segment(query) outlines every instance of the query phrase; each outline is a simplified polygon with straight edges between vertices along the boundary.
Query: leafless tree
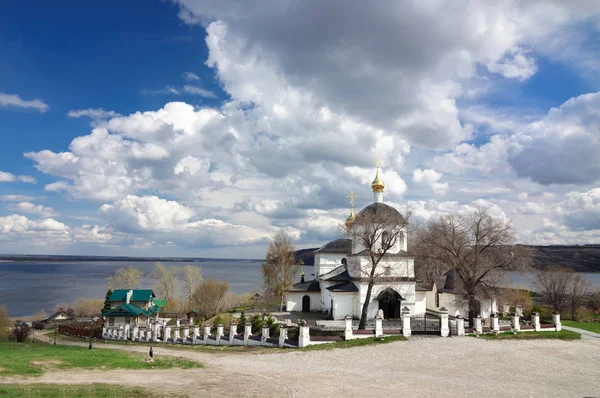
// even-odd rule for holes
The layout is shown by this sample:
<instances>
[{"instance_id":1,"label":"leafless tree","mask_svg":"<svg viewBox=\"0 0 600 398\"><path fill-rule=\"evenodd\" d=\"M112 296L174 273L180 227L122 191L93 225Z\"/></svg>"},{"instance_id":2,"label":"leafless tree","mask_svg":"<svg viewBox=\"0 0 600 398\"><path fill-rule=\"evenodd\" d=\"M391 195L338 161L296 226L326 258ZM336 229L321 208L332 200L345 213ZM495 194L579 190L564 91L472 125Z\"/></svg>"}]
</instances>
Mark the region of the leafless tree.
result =
<instances>
[{"instance_id":1,"label":"leafless tree","mask_svg":"<svg viewBox=\"0 0 600 398\"><path fill-rule=\"evenodd\" d=\"M473 319L479 312L481 299L493 296L498 285L506 271L516 271L528 269L533 254L529 247L514 244L515 240L515 232L511 221L493 218L486 209L477 209L468 214L448 214L430 222L422 237L421 249L417 257L443 268L453 269L461 280L469 303L469 319L471 323Z\"/></svg>"},{"instance_id":2,"label":"leafless tree","mask_svg":"<svg viewBox=\"0 0 600 398\"><path fill-rule=\"evenodd\" d=\"M369 305L371 301L373 286L389 273L388 267L380 266L381 261L387 256L393 253L405 239L405 228L407 227L410 214L402 216L394 209L388 206L377 206L364 208L356 217L351 227L347 228L345 235L353 242L353 251L363 249L361 253L368 258L368 265L360 264L348 264L354 275L359 275L368 283L365 301L362 308L359 324L359 329L365 329Z\"/></svg>"},{"instance_id":3,"label":"leafless tree","mask_svg":"<svg viewBox=\"0 0 600 398\"><path fill-rule=\"evenodd\" d=\"M194 290L202 280L203 278L200 266L193 266L188 264L183 267L179 268L179 275L185 290L187 304L191 303L191 298Z\"/></svg>"},{"instance_id":4,"label":"leafless tree","mask_svg":"<svg viewBox=\"0 0 600 398\"><path fill-rule=\"evenodd\" d=\"M178 269L172 266L168 267L159 262L155 263L155 270L150 273L149 277L157 281L154 287L155 292L158 296L167 300L167 307L169 307L169 303L175 296L178 281L177 277Z\"/></svg>"},{"instance_id":5,"label":"leafless tree","mask_svg":"<svg viewBox=\"0 0 600 398\"><path fill-rule=\"evenodd\" d=\"M280 309L283 310L284 303L285 291L291 287L294 282L299 266L296 261L295 249L290 238L286 233L282 231L275 235L269 246L265 260L262 265L263 279L266 291L273 297L280 298Z\"/></svg>"},{"instance_id":6,"label":"leafless tree","mask_svg":"<svg viewBox=\"0 0 600 398\"><path fill-rule=\"evenodd\" d=\"M102 308L104 304L104 299L84 298L79 297L73 301L72 307L77 317L90 317L96 315L100 315Z\"/></svg>"},{"instance_id":7,"label":"leafless tree","mask_svg":"<svg viewBox=\"0 0 600 398\"><path fill-rule=\"evenodd\" d=\"M140 287L143 274L139 268L131 267L126 268L121 268L117 270L113 276L107 278L108 284L108 288L112 290L119 289L136 289Z\"/></svg>"},{"instance_id":8,"label":"leafless tree","mask_svg":"<svg viewBox=\"0 0 600 398\"><path fill-rule=\"evenodd\" d=\"M211 279L207 279L200 282L194 291L191 302L194 309L198 309L205 319L211 318L220 312L223 308L225 301L226 294L229 288L229 283L226 281Z\"/></svg>"},{"instance_id":9,"label":"leafless tree","mask_svg":"<svg viewBox=\"0 0 600 398\"><path fill-rule=\"evenodd\" d=\"M576 320L577 310L584 302L584 298L590 287L589 283L573 270L568 268L558 267L551 267L544 271L539 272L535 281L535 286L544 299L544 302L552 308L554 312L563 313L567 308L570 309L572 320Z\"/></svg>"}]
</instances>

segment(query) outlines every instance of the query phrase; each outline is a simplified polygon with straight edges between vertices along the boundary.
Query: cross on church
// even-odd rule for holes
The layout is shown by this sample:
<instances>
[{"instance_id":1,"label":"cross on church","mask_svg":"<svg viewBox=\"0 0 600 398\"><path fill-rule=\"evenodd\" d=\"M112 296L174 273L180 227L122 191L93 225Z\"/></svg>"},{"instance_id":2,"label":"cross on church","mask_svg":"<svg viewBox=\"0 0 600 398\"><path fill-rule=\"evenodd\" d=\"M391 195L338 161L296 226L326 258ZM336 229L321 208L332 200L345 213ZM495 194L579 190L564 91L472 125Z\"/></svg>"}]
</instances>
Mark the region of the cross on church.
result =
<instances>
[{"instance_id":1,"label":"cross on church","mask_svg":"<svg viewBox=\"0 0 600 398\"><path fill-rule=\"evenodd\" d=\"M355 191L351 191L349 195L347 197L349 198L351 206L351 209L354 210L355 199L357 198L357 197L354 192Z\"/></svg>"}]
</instances>

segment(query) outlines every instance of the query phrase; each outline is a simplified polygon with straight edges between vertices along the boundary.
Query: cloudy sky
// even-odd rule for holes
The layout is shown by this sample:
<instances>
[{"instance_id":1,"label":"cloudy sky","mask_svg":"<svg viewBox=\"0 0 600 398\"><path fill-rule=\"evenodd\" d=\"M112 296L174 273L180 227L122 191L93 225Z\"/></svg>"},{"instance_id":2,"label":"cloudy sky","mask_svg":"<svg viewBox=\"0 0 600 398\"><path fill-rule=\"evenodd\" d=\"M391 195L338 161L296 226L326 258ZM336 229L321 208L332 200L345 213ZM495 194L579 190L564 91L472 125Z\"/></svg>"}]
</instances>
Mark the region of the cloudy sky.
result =
<instances>
[{"instance_id":1,"label":"cloudy sky","mask_svg":"<svg viewBox=\"0 0 600 398\"><path fill-rule=\"evenodd\" d=\"M347 193L356 191L358 208L371 203L375 158L381 158L386 202L412 212L420 223L448 212L486 206L497 216L514 220L520 242L534 244L600 243L600 2L595 0L551 1L450 1L246 0L135 1L121 2L13 2L0 9L0 253L106 254L262 258L270 236L286 229L298 248L316 246L336 236L349 210Z\"/></svg>"}]
</instances>

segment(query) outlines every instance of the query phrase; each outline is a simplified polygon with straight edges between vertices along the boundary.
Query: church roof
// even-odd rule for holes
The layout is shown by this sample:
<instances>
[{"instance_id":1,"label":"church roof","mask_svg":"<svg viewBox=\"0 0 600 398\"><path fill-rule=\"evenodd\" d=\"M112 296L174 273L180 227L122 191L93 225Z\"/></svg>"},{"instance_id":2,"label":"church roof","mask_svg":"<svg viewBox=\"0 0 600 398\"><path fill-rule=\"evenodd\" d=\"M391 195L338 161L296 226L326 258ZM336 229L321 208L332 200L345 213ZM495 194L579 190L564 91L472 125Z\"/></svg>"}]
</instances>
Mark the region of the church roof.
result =
<instances>
[{"instance_id":1,"label":"church roof","mask_svg":"<svg viewBox=\"0 0 600 398\"><path fill-rule=\"evenodd\" d=\"M310 281L295 283L291 288L286 291L291 292L315 292L319 291L320 293L320 285L318 281L316 280L308 280Z\"/></svg>"},{"instance_id":2,"label":"church roof","mask_svg":"<svg viewBox=\"0 0 600 398\"><path fill-rule=\"evenodd\" d=\"M329 272L319 276L319 279L325 281L349 281L352 279L351 278L346 267L347 266L342 265Z\"/></svg>"},{"instance_id":3,"label":"church roof","mask_svg":"<svg viewBox=\"0 0 600 398\"><path fill-rule=\"evenodd\" d=\"M400 212L393 207L388 205L384 203L372 203L372 204L364 208L360 211L356 217L355 222L360 221L361 217L369 216L378 217L389 219L395 219L399 222L403 222L404 218Z\"/></svg>"},{"instance_id":4,"label":"church roof","mask_svg":"<svg viewBox=\"0 0 600 398\"><path fill-rule=\"evenodd\" d=\"M351 248L352 244L350 239L336 239L325 244L314 252L338 253L342 253L346 254L351 253Z\"/></svg>"},{"instance_id":5,"label":"church roof","mask_svg":"<svg viewBox=\"0 0 600 398\"><path fill-rule=\"evenodd\" d=\"M358 292L358 289L354 283L350 281L347 281L327 288L327 290L331 291L332 292Z\"/></svg>"},{"instance_id":6,"label":"church roof","mask_svg":"<svg viewBox=\"0 0 600 398\"><path fill-rule=\"evenodd\" d=\"M452 268L442 276L437 276L433 277L435 283L438 291L444 293L460 294L464 294L465 292L464 286L461 280Z\"/></svg>"}]
</instances>

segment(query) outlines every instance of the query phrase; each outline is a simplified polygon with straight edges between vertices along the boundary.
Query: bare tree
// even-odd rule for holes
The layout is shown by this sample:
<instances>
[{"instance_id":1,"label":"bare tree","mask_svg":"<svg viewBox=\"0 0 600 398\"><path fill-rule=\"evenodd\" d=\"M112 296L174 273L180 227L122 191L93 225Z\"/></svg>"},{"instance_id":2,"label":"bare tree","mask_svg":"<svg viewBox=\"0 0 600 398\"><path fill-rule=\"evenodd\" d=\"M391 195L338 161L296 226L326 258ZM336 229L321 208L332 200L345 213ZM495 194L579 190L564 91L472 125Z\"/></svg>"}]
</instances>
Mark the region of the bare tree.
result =
<instances>
[{"instance_id":1,"label":"bare tree","mask_svg":"<svg viewBox=\"0 0 600 398\"><path fill-rule=\"evenodd\" d=\"M269 246L265 260L262 265L262 271L265 288L269 294L280 299L280 309L283 310L284 303L285 291L290 288L294 281L300 265L296 261L295 249L290 238L286 233L282 231L275 235Z\"/></svg>"},{"instance_id":2,"label":"bare tree","mask_svg":"<svg viewBox=\"0 0 600 398\"><path fill-rule=\"evenodd\" d=\"M108 288L112 290L119 289L136 289L140 287L143 274L139 268L131 267L126 268L121 268L117 270L113 276L107 278L108 284Z\"/></svg>"},{"instance_id":3,"label":"bare tree","mask_svg":"<svg viewBox=\"0 0 600 398\"><path fill-rule=\"evenodd\" d=\"M571 277L569 289L569 301L571 312L571 319L575 322L577 319L577 310L584 304L584 299L591 287L590 283L589 283L582 277L578 273L574 272L572 277Z\"/></svg>"},{"instance_id":4,"label":"bare tree","mask_svg":"<svg viewBox=\"0 0 600 398\"><path fill-rule=\"evenodd\" d=\"M75 313L77 317L88 317L96 315L100 315L104 304L104 299L84 298L81 297L74 300L72 306Z\"/></svg>"},{"instance_id":5,"label":"bare tree","mask_svg":"<svg viewBox=\"0 0 600 398\"><path fill-rule=\"evenodd\" d=\"M546 270L538 273L535 280L535 287L542 296L545 303L552 308L555 313L562 313L567 303L569 292L570 279L573 271L567 268L557 267L550 267Z\"/></svg>"},{"instance_id":6,"label":"bare tree","mask_svg":"<svg viewBox=\"0 0 600 398\"><path fill-rule=\"evenodd\" d=\"M371 301L372 290L376 282L389 273L387 267L380 266L381 261L388 255L394 253L399 247L405 238L405 229L408 225L410 214L403 216L391 207L382 205L374 208L367 207L358 214L351 227L346 229L346 236L353 241L353 252L362 248L363 253L369 258L368 266L361 264L354 264L353 273L368 281L366 296L362 309L359 324L359 329L365 329L369 305Z\"/></svg>"},{"instance_id":7,"label":"bare tree","mask_svg":"<svg viewBox=\"0 0 600 398\"><path fill-rule=\"evenodd\" d=\"M9 326L10 328L10 319L7 312L6 308L4 305L0 305L0 341L7 340L10 333Z\"/></svg>"},{"instance_id":8,"label":"bare tree","mask_svg":"<svg viewBox=\"0 0 600 398\"><path fill-rule=\"evenodd\" d=\"M202 280L203 278L200 266L193 266L188 264L180 268L179 273L182 282L186 293L187 305L191 302L192 295L195 289Z\"/></svg>"},{"instance_id":9,"label":"bare tree","mask_svg":"<svg viewBox=\"0 0 600 398\"><path fill-rule=\"evenodd\" d=\"M420 281L431 283L434 277L442 275L449 270L449 265L439 261L437 261L429 256L427 242L426 244L427 231L426 227L410 224L411 227L408 232L410 238L408 242L408 251L414 255L415 263L415 277Z\"/></svg>"},{"instance_id":10,"label":"bare tree","mask_svg":"<svg viewBox=\"0 0 600 398\"><path fill-rule=\"evenodd\" d=\"M169 308L169 303L175 296L178 279L177 280L178 269L172 266L168 267L159 262L155 263L155 270L150 273L150 278L155 279L156 283L154 287L155 292L161 297L167 300L167 305Z\"/></svg>"},{"instance_id":11,"label":"bare tree","mask_svg":"<svg viewBox=\"0 0 600 398\"><path fill-rule=\"evenodd\" d=\"M443 267L454 269L456 273L461 280L469 303L469 320L472 324L473 318L478 315L480 308L480 300L494 295L496 287L503 277L506 271L516 271L528 268L532 255L531 248L515 244L515 232L511 221L493 218L486 209L477 209L466 215L458 214L449 214L430 222L422 237L422 245L418 257Z\"/></svg>"},{"instance_id":12,"label":"bare tree","mask_svg":"<svg viewBox=\"0 0 600 398\"><path fill-rule=\"evenodd\" d=\"M229 288L229 283L225 281L211 279L207 279L200 282L192 295L192 306L196 309L207 319L212 317L219 313L223 308L225 301L226 294Z\"/></svg>"}]
</instances>

